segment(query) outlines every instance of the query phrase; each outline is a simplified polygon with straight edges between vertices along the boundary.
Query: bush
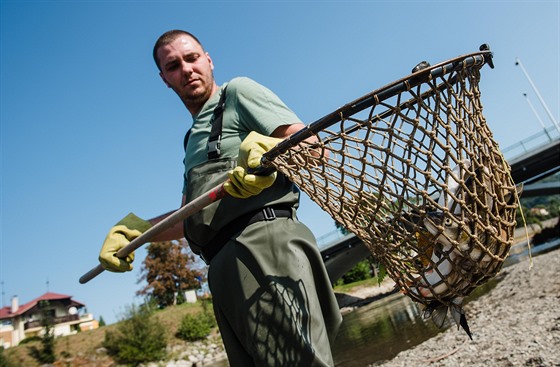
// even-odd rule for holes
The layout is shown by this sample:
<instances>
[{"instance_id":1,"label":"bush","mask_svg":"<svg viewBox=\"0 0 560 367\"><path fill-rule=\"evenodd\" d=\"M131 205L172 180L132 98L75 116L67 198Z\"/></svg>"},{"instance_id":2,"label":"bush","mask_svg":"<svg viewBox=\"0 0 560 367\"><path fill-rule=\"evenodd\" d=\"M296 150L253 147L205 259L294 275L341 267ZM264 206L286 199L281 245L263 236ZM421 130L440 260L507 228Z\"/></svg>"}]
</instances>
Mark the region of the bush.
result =
<instances>
[{"instance_id":1,"label":"bush","mask_svg":"<svg viewBox=\"0 0 560 367\"><path fill-rule=\"evenodd\" d=\"M206 338L211 332L212 328L216 326L216 321L213 314L205 308L204 311L196 314L186 314L183 318L176 334L176 337L186 341L194 341Z\"/></svg>"},{"instance_id":2,"label":"bush","mask_svg":"<svg viewBox=\"0 0 560 367\"><path fill-rule=\"evenodd\" d=\"M165 328L156 319L152 317L152 313L147 306L133 307L130 308L128 318L117 325L116 331L107 331L102 345L107 349L107 353L114 358L116 362L136 366L142 363L160 360L165 357L165 350L167 343L165 336Z\"/></svg>"},{"instance_id":3,"label":"bush","mask_svg":"<svg viewBox=\"0 0 560 367\"><path fill-rule=\"evenodd\" d=\"M367 279L371 278L371 267L368 260L366 259L356 264L353 268L342 277L344 284L348 284Z\"/></svg>"}]
</instances>

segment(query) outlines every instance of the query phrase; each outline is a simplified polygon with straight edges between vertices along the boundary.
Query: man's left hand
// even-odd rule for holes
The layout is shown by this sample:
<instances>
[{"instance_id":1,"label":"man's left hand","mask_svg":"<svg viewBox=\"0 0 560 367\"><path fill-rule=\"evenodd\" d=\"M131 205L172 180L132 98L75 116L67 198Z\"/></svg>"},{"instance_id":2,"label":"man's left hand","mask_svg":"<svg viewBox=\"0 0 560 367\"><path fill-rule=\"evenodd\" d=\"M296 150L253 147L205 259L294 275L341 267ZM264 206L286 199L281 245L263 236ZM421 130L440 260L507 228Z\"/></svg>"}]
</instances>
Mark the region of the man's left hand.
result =
<instances>
[{"instance_id":1,"label":"man's left hand","mask_svg":"<svg viewBox=\"0 0 560 367\"><path fill-rule=\"evenodd\" d=\"M246 168L257 168L261 161L262 155L271 149L283 139L275 138L262 135L253 131L244 139L240 146L238 161L238 166L233 170L228 173L229 181L224 184L224 189L232 196L238 198L245 198L259 194L265 189L272 186L276 178L276 172L263 176L246 173Z\"/></svg>"}]
</instances>

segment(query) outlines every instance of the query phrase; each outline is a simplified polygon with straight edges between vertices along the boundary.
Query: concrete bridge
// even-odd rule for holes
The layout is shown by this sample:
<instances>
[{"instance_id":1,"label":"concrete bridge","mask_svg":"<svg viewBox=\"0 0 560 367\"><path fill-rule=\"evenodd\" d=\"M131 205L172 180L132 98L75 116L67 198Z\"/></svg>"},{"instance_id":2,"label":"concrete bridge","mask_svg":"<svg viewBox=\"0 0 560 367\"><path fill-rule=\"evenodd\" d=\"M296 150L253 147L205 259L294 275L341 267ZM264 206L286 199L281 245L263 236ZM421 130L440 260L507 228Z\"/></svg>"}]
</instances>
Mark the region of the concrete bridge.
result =
<instances>
[{"instance_id":1,"label":"concrete bridge","mask_svg":"<svg viewBox=\"0 0 560 367\"><path fill-rule=\"evenodd\" d=\"M531 136L512 146L502 151L511 167L513 182L525 184L522 197L538 196L560 194L560 181L542 183L541 180L560 171L560 136L552 137L553 131L543 131L542 133ZM332 283L344 275L357 263L368 257L370 253L359 238L352 234L343 236L336 231L318 239L322 256Z\"/></svg>"}]
</instances>

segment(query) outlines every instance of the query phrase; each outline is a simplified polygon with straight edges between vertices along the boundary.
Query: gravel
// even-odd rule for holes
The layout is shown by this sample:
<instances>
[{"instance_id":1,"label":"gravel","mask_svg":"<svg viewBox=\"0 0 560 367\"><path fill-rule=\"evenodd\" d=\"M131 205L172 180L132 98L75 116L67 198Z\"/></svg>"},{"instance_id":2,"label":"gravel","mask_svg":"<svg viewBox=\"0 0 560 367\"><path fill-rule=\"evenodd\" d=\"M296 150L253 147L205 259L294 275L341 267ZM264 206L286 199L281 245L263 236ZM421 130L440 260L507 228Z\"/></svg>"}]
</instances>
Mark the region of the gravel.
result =
<instances>
[{"instance_id":1,"label":"gravel","mask_svg":"<svg viewBox=\"0 0 560 367\"><path fill-rule=\"evenodd\" d=\"M530 261L526 260L503 269L498 276L501 280L489 293L467 304L465 310L473 336L472 342L465 334L453 327L410 349L402 352L390 361L378 362L371 366L393 367L402 366L428 366L432 367L445 366L560 366L560 250L556 249L533 258L533 265L530 269Z\"/></svg>"}]
</instances>

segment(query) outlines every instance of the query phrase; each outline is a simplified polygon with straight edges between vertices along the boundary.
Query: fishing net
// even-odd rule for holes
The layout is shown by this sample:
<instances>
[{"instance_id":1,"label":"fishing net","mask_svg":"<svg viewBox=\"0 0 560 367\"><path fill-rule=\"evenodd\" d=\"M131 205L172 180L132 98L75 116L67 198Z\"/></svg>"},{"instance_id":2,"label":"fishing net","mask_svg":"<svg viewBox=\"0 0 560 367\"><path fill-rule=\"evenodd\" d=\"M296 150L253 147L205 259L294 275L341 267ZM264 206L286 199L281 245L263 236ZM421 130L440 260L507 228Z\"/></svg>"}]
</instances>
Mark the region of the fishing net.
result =
<instances>
[{"instance_id":1,"label":"fishing net","mask_svg":"<svg viewBox=\"0 0 560 367\"><path fill-rule=\"evenodd\" d=\"M486 64L493 68L491 53L484 44L481 51L455 58L433 66L425 62L419 64L410 75L346 105L312 124L283 142L264 156L263 163L283 173L344 228L358 236L404 293L416 301L426 305L435 300L448 305L454 298L466 296L475 288L497 274L508 254L513 238L518 195L507 164L484 118L479 89L480 70Z\"/></svg>"}]
</instances>

